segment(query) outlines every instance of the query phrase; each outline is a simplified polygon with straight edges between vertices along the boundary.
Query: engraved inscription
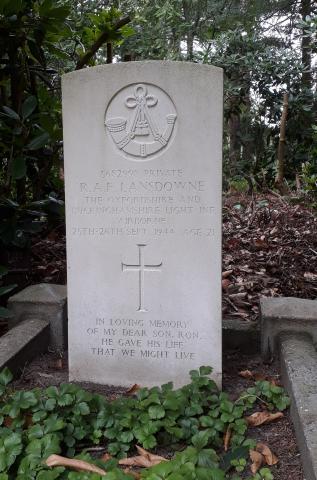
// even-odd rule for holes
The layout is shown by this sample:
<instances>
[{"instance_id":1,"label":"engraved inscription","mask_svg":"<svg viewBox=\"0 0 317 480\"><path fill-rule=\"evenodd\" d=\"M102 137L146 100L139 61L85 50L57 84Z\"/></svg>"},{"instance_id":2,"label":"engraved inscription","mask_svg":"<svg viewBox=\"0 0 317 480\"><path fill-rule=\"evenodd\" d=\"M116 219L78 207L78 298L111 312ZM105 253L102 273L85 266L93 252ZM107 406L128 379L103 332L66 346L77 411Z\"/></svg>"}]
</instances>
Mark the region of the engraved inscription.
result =
<instances>
[{"instance_id":1,"label":"engraved inscription","mask_svg":"<svg viewBox=\"0 0 317 480\"><path fill-rule=\"evenodd\" d=\"M138 84L136 85L131 85L120 91L113 97L107 109L105 120L105 125L117 149L126 156L135 160L148 160L154 156L168 145L172 136L177 117L173 103L166 93L154 85Z\"/></svg>"},{"instance_id":2,"label":"engraved inscription","mask_svg":"<svg viewBox=\"0 0 317 480\"><path fill-rule=\"evenodd\" d=\"M139 260L139 264L126 264L122 262L122 272L129 271L135 271L139 273L139 306L137 311L144 312L149 311L145 307L145 300L144 302L145 294L144 290L145 286L145 272L161 272L160 266L162 266L162 262L156 265L150 264L145 264L143 250L146 246L146 244L138 244Z\"/></svg>"}]
</instances>

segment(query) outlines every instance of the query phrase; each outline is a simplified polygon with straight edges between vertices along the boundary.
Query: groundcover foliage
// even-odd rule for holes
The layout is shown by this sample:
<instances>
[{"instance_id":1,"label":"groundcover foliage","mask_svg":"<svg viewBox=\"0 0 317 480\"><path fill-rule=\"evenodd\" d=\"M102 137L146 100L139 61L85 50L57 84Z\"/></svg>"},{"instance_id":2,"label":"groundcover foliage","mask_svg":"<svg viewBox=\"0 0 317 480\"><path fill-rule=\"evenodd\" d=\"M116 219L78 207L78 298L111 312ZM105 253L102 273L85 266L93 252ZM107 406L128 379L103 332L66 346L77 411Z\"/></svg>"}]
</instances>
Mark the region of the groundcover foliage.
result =
<instances>
[{"instance_id":1,"label":"groundcover foliage","mask_svg":"<svg viewBox=\"0 0 317 480\"><path fill-rule=\"evenodd\" d=\"M0 480L52 480L57 479L80 480L100 480L102 476L94 473L74 472L62 467L48 468L44 463L50 454L61 454L91 462L107 471L107 480L120 480L135 478L118 468L117 461L133 450L137 443L148 450L160 446L167 446L178 452L173 459L142 471L141 478L148 480L219 480L230 479L269 480L274 479L269 469L263 468L253 477L243 476L250 448L254 448L256 442L246 438L247 424L244 417L250 411L256 402L265 402L266 408L284 410L290 403L282 388L265 381L257 382L233 402L225 392L220 392L213 380L208 377L212 369L206 366L190 372L191 383L174 391L172 383L150 389L142 388L133 396L127 396L111 401L100 395L90 393L73 384L62 384L59 388L52 386L45 389L38 388L28 391L11 391L9 385L13 377L7 368L0 373ZM91 458L84 450L83 446L103 444L113 459L106 462ZM224 436L230 428L230 450L223 452Z\"/></svg>"}]
</instances>

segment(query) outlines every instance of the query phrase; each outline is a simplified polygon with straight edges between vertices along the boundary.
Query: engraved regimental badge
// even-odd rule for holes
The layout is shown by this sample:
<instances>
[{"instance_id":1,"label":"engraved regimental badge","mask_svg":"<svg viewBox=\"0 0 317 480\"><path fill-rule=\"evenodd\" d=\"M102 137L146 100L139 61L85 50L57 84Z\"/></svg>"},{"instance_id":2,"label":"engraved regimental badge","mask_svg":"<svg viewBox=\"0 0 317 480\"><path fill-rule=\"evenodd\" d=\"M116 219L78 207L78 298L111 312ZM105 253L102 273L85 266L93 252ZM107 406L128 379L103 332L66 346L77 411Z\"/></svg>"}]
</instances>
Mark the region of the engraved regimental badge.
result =
<instances>
[{"instance_id":1,"label":"engraved regimental badge","mask_svg":"<svg viewBox=\"0 0 317 480\"><path fill-rule=\"evenodd\" d=\"M105 120L106 129L119 152L127 158L138 161L149 160L153 158L170 144L175 130L175 125L177 117L175 107L170 97L160 88L151 84L134 84L126 87L118 92L111 100L106 111Z\"/></svg>"}]
</instances>

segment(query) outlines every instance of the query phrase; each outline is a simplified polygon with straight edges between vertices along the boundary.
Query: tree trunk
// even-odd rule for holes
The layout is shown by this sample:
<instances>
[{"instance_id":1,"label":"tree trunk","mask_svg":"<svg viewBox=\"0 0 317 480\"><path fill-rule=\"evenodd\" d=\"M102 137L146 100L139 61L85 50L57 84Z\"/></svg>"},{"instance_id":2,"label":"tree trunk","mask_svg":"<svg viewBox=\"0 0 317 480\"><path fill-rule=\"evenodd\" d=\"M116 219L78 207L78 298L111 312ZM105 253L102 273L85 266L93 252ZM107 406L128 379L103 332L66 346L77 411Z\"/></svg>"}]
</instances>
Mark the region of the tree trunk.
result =
<instances>
[{"instance_id":1,"label":"tree trunk","mask_svg":"<svg viewBox=\"0 0 317 480\"><path fill-rule=\"evenodd\" d=\"M106 62L107 64L111 64L113 61L113 46L111 42L108 42L106 46L107 51L107 55Z\"/></svg>"},{"instance_id":2,"label":"tree trunk","mask_svg":"<svg viewBox=\"0 0 317 480\"><path fill-rule=\"evenodd\" d=\"M102 32L91 47L78 61L76 66L76 70L82 69L88 64L92 57L96 54L98 50L103 44L108 42L109 38L109 32ZM126 16L116 22L113 26L113 31L117 31L132 20L129 16Z\"/></svg>"},{"instance_id":3,"label":"tree trunk","mask_svg":"<svg viewBox=\"0 0 317 480\"><path fill-rule=\"evenodd\" d=\"M312 140L312 126L314 121L313 104L313 95L312 88L313 84L312 67L312 39L310 34L302 29L301 45L302 67L301 90L304 97L304 103L311 106L310 110L302 111L301 118L301 126L300 130L301 134L301 143L304 148L304 151L308 152L310 148ZM312 15L312 9L311 0L301 0L301 16L303 21L306 21L306 17Z\"/></svg>"},{"instance_id":4,"label":"tree trunk","mask_svg":"<svg viewBox=\"0 0 317 480\"><path fill-rule=\"evenodd\" d=\"M282 194L286 193L285 190L284 178L285 174L285 153L286 131L286 124L288 109L288 93L284 93L283 102L283 107L281 119L280 130L280 135L278 148L277 159L277 171L275 181L275 186L280 192Z\"/></svg>"},{"instance_id":5,"label":"tree trunk","mask_svg":"<svg viewBox=\"0 0 317 480\"><path fill-rule=\"evenodd\" d=\"M311 63L312 59L311 42L311 36L303 31L302 34L301 44L302 62L303 67L302 80L302 88L310 90L312 89L312 74ZM306 21L306 17L311 15L312 11L311 4L311 0L301 0L301 16L303 21Z\"/></svg>"},{"instance_id":6,"label":"tree trunk","mask_svg":"<svg viewBox=\"0 0 317 480\"><path fill-rule=\"evenodd\" d=\"M13 41L10 45L9 54L9 59L11 71L10 80L11 99L11 103L13 110L20 114L21 108L24 89L24 78L21 72L21 67L19 63L18 50L18 46ZM16 180L16 199L19 204L24 204L26 201L26 192L25 177L20 179ZM14 149L8 167L8 172L10 172L11 167L11 163L15 155L17 155L17 153Z\"/></svg>"}]
</instances>

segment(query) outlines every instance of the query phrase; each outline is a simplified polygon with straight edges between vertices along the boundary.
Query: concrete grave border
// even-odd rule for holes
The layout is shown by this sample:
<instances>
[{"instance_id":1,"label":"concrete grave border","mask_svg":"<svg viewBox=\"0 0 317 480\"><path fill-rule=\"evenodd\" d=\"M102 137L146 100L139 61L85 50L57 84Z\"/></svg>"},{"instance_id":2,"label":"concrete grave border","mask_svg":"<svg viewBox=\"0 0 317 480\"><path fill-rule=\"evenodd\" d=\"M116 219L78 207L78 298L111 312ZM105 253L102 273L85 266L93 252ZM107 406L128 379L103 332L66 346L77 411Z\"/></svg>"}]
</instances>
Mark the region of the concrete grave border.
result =
<instances>
[{"instance_id":1,"label":"concrete grave border","mask_svg":"<svg viewBox=\"0 0 317 480\"><path fill-rule=\"evenodd\" d=\"M1 337L0 338L0 371L7 366L15 376L21 374L25 365L38 355L47 351L49 343L50 331L50 322L40 319L28 319L18 324Z\"/></svg>"},{"instance_id":2,"label":"concrete grave border","mask_svg":"<svg viewBox=\"0 0 317 480\"><path fill-rule=\"evenodd\" d=\"M41 319L49 322L50 326L50 349L58 351L64 351L67 347L67 287L64 285L49 284L43 283L29 286L9 298L8 307L12 312L13 316L9 321L9 330L24 320L33 319Z\"/></svg>"},{"instance_id":3,"label":"concrete grave border","mask_svg":"<svg viewBox=\"0 0 317 480\"><path fill-rule=\"evenodd\" d=\"M298 446L301 454L303 468L306 480L317 480L317 353L316 349L317 337L317 300L307 300L295 298L264 298L260 300L261 314L261 348L264 361L270 361L275 355L280 357L282 381L291 398L291 416L295 430Z\"/></svg>"},{"instance_id":4,"label":"concrete grave border","mask_svg":"<svg viewBox=\"0 0 317 480\"><path fill-rule=\"evenodd\" d=\"M316 300L310 300L292 297L280 297L278 298L262 298L260 301L261 323L261 348L262 356L265 361L269 361L278 351L278 339L282 332L306 333L312 337L313 341L317 344L317 304Z\"/></svg>"}]
</instances>

